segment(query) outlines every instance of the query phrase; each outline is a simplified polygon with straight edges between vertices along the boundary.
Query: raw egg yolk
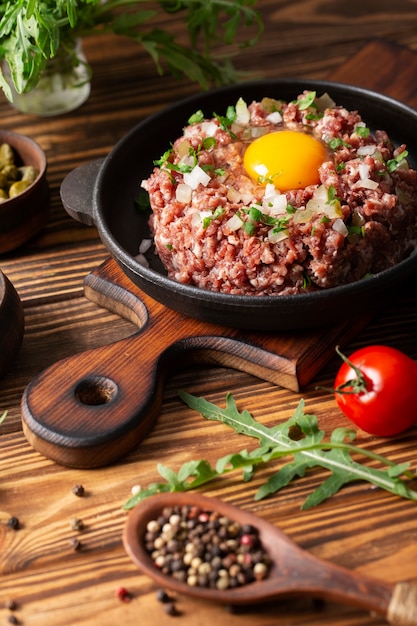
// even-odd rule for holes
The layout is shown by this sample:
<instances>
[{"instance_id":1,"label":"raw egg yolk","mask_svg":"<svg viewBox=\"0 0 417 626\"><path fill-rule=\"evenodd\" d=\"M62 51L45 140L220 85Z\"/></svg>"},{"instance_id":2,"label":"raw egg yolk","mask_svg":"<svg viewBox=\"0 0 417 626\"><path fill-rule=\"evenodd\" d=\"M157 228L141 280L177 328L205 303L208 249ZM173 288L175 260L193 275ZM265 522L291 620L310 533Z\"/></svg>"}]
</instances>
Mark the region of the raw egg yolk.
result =
<instances>
[{"instance_id":1,"label":"raw egg yolk","mask_svg":"<svg viewBox=\"0 0 417 626\"><path fill-rule=\"evenodd\" d=\"M272 182L278 190L283 192L293 189L299 189L320 182L318 169L328 158L325 146L312 136L305 133L296 131L285 130L268 133L254 140L247 148L244 155L244 167L248 175L262 186Z\"/></svg>"}]
</instances>

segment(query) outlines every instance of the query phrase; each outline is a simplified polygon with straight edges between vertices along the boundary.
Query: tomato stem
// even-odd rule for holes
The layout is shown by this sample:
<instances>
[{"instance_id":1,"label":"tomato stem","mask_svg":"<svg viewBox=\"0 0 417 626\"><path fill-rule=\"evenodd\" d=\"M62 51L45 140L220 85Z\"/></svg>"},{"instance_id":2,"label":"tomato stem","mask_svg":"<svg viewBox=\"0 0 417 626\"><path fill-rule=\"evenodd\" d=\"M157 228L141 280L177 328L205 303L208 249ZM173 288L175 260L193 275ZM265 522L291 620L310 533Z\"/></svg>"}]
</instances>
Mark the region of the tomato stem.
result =
<instances>
[{"instance_id":1,"label":"tomato stem","mask_svg":"<svg viewBox=\"0 0 417 626\"><path fill-rule=\"evenodd\" d=\"M365 376L362 371L349 360L347 356L343 354L338 346L336 346L335 350L342 359L354 372L356 377L349 380L335 388L334 391L336 393L348 395L354 395L362 393L366 393L368 391L367 380Z\"/></svg>"}]
</instances>

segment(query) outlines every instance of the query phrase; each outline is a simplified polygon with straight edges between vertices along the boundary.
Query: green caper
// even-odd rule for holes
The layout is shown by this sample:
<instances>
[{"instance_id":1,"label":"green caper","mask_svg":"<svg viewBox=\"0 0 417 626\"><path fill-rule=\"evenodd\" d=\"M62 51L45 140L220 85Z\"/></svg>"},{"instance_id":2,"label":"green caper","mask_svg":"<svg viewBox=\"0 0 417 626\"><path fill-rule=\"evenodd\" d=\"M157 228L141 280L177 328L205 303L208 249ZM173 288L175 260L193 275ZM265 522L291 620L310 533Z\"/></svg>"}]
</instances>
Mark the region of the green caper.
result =
<instances>
[{"instance_id":1,"label":"green caper","mask_svg":"<svg viewBox=\"0 0 417 626\"><path fill-rule=\"evenodd\" d=\"M8 182L7 177L4 173L0 171L0 189L4 190L8 189L9 185Z\"/></svg>"},{"instance_id":2,"label":"green caper","mask_svg":"<svg viewBox=\"0 0 417 626\"><path fill-rule=\"evenodd\" d=\"M0 147L0 166L8 165L9 164L14 164L14 155L13 150L9 144L5 143L3 143Z\"/></svg>"},{"instance_id":3,"label":"green caper","mask_svg":"<svg viewBox=\"0 0 417 626\"><path fill-rule=\"evenodd\" d=\"M12 147L5 143L0 146L0 203L10 198L17 196L28 188L36 179L39 173L37 169L31 165L25 165L18 167L13 160L15 156Z\"/></svg>"},{"instance_id":4,"label":"green caper","mask_svg":"<svg viewBox=\"0 0 417 626\"><path fill-rule=\"evenodd\" d=\"M20 180L20 174L18 168L13 164L6 164L1 170L2 173L6 176L9 183Z\"/></svg>"},{"instance_id":5,"label":"green caper","mask_svg":"<svg viewBox=\"0 0 417 626\"><path fill-rule=\"evenodd\" d=\"M21 176L21 180L29 182L30 184L34 182L37 178L38 172L34 166L30 165L25 165L27 166L22 166L18 168Z\"/></svg>"},{"instance_id":6,"label":"green caper","mask_svg":"<svg viewBox=\"0 0 417 626\"><path fill-rule=\"evenodd\" d=\"M21 181L14 182L10 187L9 190L9 198L12 198L18 195L24 191L29 187L31 183L28 181L19 180Z\"/></svg>"}]
</instances>

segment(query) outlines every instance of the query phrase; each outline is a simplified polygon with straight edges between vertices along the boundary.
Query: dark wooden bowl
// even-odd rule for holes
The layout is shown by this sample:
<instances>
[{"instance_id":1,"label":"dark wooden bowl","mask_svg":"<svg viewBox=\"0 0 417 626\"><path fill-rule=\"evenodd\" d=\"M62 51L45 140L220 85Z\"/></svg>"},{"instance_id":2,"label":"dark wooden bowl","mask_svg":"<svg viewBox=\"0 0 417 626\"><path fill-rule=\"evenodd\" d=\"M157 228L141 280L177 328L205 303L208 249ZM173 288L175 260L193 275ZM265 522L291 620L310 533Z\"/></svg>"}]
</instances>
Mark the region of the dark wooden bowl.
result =
<instances>
[{"instance_id":1,"label":"dark wooden bowl","mask_svg":"<svg viewBox=\"0 0 417 626\"><path fill-rule=\"evenodd\" d=\"M11 131L0 130L0 144L6 143L11 146L15 154L15 161L17 165L31 165L37 169L39 173L37 179L22 193L0 204L0 255L19 247L38 233L46 223L49 212L49 190L46 177L47 163L45 153L35 141L30 138Z\"/></svg>"},{"instance_id":2,"label":"dark wooden bowl","mask_svg":"<svg viewBox=\"0 0 417 626\"><path fill-rule=\"evenodd\" d=\"M4 375L10 366L20 349L24 333L24 317L23 308L19 297L14 287L8 278L0 271L0 376Z\"/></svg>"}]
</instances>

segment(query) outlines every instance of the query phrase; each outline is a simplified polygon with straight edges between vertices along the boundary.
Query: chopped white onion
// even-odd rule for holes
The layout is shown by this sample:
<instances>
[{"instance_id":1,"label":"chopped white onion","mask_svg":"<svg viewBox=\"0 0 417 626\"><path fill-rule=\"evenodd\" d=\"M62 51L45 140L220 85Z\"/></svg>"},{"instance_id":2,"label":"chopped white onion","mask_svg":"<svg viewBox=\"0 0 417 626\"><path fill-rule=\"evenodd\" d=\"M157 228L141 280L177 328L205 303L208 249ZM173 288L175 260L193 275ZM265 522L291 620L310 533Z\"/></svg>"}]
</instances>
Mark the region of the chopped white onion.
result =
<instances>
[{"instance_id":1,"label":"chopped white onion","mask_svg":"<svg viewBox=\"0 0 417 626\"><path fill-rule=\"evenodd\" d=\"M315 102L319 110L319 111L323 112L327 109L331 109L335 107L336 105L335 101L331 98L327 92L326 92L321 95L322 96L316 97Z\"/></svg>"},{"instance_id":2,"label":"chopped white onion","mask_svg":"<svg viewBox=\"0 0 417 626\"><path fill-rule=\"evenodd\" d=\"M275 111L266 116L266 120L271 123L274 124L278 124L282 122L282 115L277 111Z\"/></svg>"},{"instance_id":3,"label":"chopped white onion","mask_svg":"<svg viewBox=\"0 0 417 626\"><path fill-rule=\"evenodd\" d=\"M237 204L241 199L241 193L237 189L233 187L229 187L227 193L227 198L229 202Z\"/></svg>"},{"instance_id":4,"label":"chopped white onion","mask_svg":"<svg viewBox=\"0 0 417 626\"><path fill-rule=\"evenodd\" d=\"M210 176L197 164L190 173L185 173L183 177L184 179L184 183L190 186L194 191L201 183L204 187L207 186L210 180Z\"/></svg>"},{"instance_id":5,"label":"chopped white onion","mask_svg":"<svg viewBox=\"0 0 417 626\"><path fill-rule=\"evenodd\" d=\"M271 228L268 232L268 240L272 243L277 243L287 238L288 238L289 234L288 230L285 230L277 231L273 228Z\"/></svg>"},{"instance_id":6,"label":"chopped white onion","mask_svg":"<svg viewBox=\"0 0 417 626\"><path fill-rule=\"evenodd\" d=\"M218 129L218 124L213 121L202 122L202 130L204 134L208 137L213 137L217 131Z\"/></svg>"},{"instance_id":7,"label":"chopped white onion","mask_svg":"<svg viewBox=\"0 0 417 626\"><path fill-rule=\"evenodd\" d=\"M273 216L281 215L286 213L287 206L288 202L285 194L278 194L264 198L262 206L263 212L268 215Z\"/></svg>"},{"instance_id":8,"label":"chopped white onion","mask_svg":"<svg viewBox=\"0 0 417 626\"><path fill-rule=\"evenodd\" d=\"M368 165L364 163L360 163L358 167L358 171L360 179L363 180L369 179L369 174L370 170L369 165Z\"/></svg>"},{"instance_id":9,"label":"chopped white onion","mask_svg":"<svg viewBox=\"0 0 417 626\"><path fill-rule=\"evenodd\" d=\"M261 126L252 126L251 129L251 137L253 138L257 138L266 134L267 133L267 129L265 127Z\"/></svg>"},{"instance_id":10,"label":"chopped white onion","mask_svg":"<svg viewBox=\"0 0 417 626\"><path fill-rule=\"evenodd\" d=\"M248 206L248 205L252 204L253 200L253 194L251 193L242 193L241 196L241 201L244 206Z\"/></svg>"},{"instance_id":11,"label":"chopped white onion","mask_svg":"<svg viewBox=\"0 0 417 626\"><path fill-rule=\"evenodd\" d=\"M379 183L370 179L362 179L358 181L354 184L355 189L356 188L362 188L372 190L378 189Z\"/></svg>"},{"instance_id":12,"label":"chopped white onion","mask_svg":"<svg viewBox=\"0 0 417 626\"><path fill-rule=\"evenodd\" d=\"M194 156L190 155L189 152L188 150L182 157L179 162L183 165L188 166L194 166L195 161L194 160Z\"/></svg>"},{"instance_id":13,"label":"chopped white onion","mask_svg":"<svg viewBox=\"0 0 417 626\"><path fill-rule=\"evenodd\" d=\"M374 154L376 150L376 146L374 145L363 145L365 146L360 146L357 150L357 154L360 156L372 155Z\"/></svg>"},{"instance_id":14,"label":"chopped white onion","mask_svg":"<svg viewBox=\"0 0 417 626\"><path fill-rule=\"evenodd\" d=\"M181 142L178 146L177 151L180 158L187 157L189 156L191 146L190 142L186 139L185 140Z\"/></svg>"},{"instance_id":15,"label":"chopped white onion","mask_svg":"<svg viewBox=\"0 0 417 626\"><path fill-rule=\"evenodd\" d=\"M250 113L247 106L246 102L240 97L236 104L236 123L242 125L248 125L250 121Z\"/></svg>"},{"instance_id":16,"label":"chopped white onion","mask_svg":"<svg viewBox=\"0 0 417 626\"><path fill-rule=\"evenodd\" d=\"M309 222L312 219L316 212L310 209L302 208L300 208L294 213L293 218L293 222L297 224L297 223L301 223L300 224Z\"/></svg>"},{"instance_id":17,"label":"chopped white onion","mask_svg":"<svg viewBox=\"0 0 417 626\"><path fill-rule=\"evenodd\" d=\"M141 265L145 267L149 267L149 263L145 256L142 254L138 254L135 258L138 262Z\"/></svg>"},{"instance_id":18,"label":"chopped white onion","mask_svg":"<svg viewBox=\"0 0 417 626\"><path fill-rule=\"evenodd\" d=\"M144 254L151 248L152 244L152 239L143 239L140 243L139 248L139 252L140 254Z\"/></svg>"},{"instance_id":19,"label":"chopped white onion","mask_svg":"<svg viewBox=\"0 0 417 626\"><path fill-rule=\"evenodd\" d=\"M242 226L243 222L243 220L236 214L235 213L232 217L227 220L226 224L232 233L233 232L237 230Z\"/></svg>"},{"instance_id":20,"label":"chopped white onion","mask_svg":"<svg viewBox=\"0 0 417 626\"><path fill-rule=\"evenodd\" d=\"M210 217L214 214L210 211L196 211L192 216L191 221L191 225L195 227L199 227L201 225L205 218Z\"/></svg>"},{"instance_id":21,"label":"chopped white onion","mask_svg":"<svg viewBox=\"0 0 417 626\"><path fill-rule=\"evenodd\" d=\"M329 191L324 185L320 185L314 192L313 197L306 203L306 210L309 214L316 213L323 213L330 218L336 218L341 216L340 202L336 200L330 203L329 200Z\"/></svg>"},{"instance_id":22,"label":"chopped white onion","mask_svg":"<svg viewBox=\"0 0 417 626\"><path fill-rule=\"evenodd\" d=\"M332 229L337 232L346 237L349 233L348 229L342 219L338 218L340 219L336 219L332 226Z\"/></svg>"},{"instance_id":23,"label":"chopped white onion","mask_svg":"<svg viewBox=\"0 0 417 626\"><path fill-rule=\"evenodd\" d=\"M357 209L354 209L354 210L352 214L352 225L362 227L365 223L365 218L361 215Z\"/></svg>"},{"instance_id":24,"label":"chopped white onion","mask_svg":"<svg viewBox=\"0 0 417 626\"><path fill-rule=\"evenodd\" d=\"M176 200L181 203L183 204L187 204L191 202L192 194L192 190L190 186L184 183L179 183L176 189Z\"/></svg>"}]
</instances>

